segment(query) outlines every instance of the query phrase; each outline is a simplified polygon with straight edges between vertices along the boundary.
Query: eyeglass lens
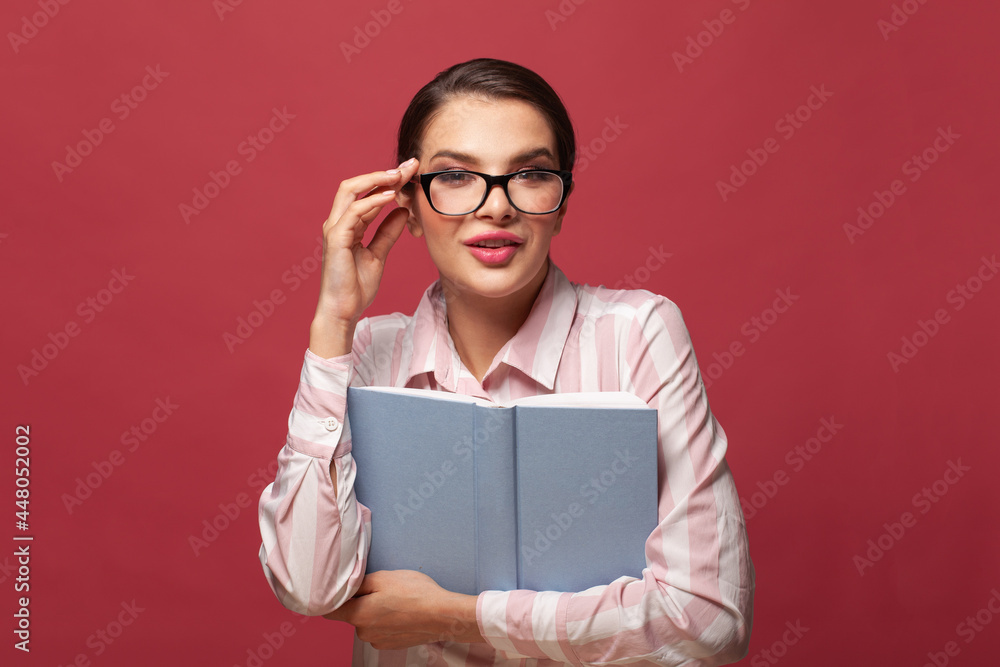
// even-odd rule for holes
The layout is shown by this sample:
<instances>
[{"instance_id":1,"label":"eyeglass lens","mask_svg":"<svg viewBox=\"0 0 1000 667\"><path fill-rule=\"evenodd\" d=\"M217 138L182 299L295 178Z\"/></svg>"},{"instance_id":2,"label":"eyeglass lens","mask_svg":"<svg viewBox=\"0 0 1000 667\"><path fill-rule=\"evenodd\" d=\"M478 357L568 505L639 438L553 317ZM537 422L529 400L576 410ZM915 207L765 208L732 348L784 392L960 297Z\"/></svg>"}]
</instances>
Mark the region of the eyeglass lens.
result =
<instances>
[{"instance_id":1,"label":"eyeglass lens","mask_svg":"<svg viewBox=\"0 0 1000 667\"><path fill-rule=\"evenodd\" d=\"M481 177L473 173L457 171L439 174L431 181L430 188L431 203L440 213L455 215L470 213L475 210L483 200L486 189L486 181ZM563 181L557 174L533 171L528 171L510 178L507 190L512 204L525 213L534 214L548 213L557 209L562 196Z\"/></svg>"}]
</instances>

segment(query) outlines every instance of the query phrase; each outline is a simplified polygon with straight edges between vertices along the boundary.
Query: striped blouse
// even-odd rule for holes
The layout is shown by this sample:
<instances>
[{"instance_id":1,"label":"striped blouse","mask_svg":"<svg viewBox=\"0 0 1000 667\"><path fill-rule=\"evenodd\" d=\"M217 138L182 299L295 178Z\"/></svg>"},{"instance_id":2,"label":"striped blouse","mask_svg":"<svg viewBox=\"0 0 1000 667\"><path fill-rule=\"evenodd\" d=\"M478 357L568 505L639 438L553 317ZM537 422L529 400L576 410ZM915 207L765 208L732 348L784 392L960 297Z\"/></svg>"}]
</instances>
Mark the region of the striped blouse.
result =
<instances>
[{"instance_id":1,"label":"striped blouse","mask_svg":"<svg viewBox=\"0 0 1000 667\"><path fill-rule=\"evenodd\" d=\"M618 290L571 283L551 261L542 288L525 323L496 355L481 384L462 364L446 328L446 299L438 281L429 286L412 317L397 313L366 318L358 322L351 354L324 360L307 349L275 481L264 489L258 506L262 543L259 555L267 581L284 607L305 615L321 615L333 611L354 594L363 579L370 540L370 511L354 498L355 473L346 403L346 387L368 385L410 387L460 393L503 403L523 396L557 392L628 391L658 410L658 525L645 542L646 565L640 578L626 577L580 592L486 591L477 596L477 622L486 643L439 642L400 650L377 650L355 638L354 664L408 667L412 665L597 665L632 662L666 665L715 665L733 662L746 655L751 627L754 577L743 516L726 456L727 437L710 410L690 338L677 305L645 290ZM336 495L331 478L331 458L336 476Z\"/></svg>"}]
</instances>

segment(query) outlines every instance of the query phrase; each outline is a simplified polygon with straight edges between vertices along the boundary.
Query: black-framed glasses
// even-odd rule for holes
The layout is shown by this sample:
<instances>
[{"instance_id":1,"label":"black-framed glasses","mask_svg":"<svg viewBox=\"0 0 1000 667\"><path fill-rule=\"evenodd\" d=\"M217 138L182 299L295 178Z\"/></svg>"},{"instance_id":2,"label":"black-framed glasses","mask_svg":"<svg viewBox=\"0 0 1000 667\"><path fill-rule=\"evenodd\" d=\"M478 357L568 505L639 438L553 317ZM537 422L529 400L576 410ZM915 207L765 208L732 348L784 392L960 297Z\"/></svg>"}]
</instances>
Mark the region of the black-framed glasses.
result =
<instances>
[{"instance_id":1,"label":"black-framed glasses","mask_svg":"<svg viewBox=\"0 0 1000 667\"><path fill-rule=\"evenodd\" d=\"M540 215L554 212L560 208L568 195L572 181L572 173L567 171L544 169L527 169L503 175L491 175L472 171L458 170L432 172L419 175L419 182L433 210L440 214L456 216L469 214L481 208L495 185L500 185L512 207L523 213Z\"/></svg>"}]
</instances>

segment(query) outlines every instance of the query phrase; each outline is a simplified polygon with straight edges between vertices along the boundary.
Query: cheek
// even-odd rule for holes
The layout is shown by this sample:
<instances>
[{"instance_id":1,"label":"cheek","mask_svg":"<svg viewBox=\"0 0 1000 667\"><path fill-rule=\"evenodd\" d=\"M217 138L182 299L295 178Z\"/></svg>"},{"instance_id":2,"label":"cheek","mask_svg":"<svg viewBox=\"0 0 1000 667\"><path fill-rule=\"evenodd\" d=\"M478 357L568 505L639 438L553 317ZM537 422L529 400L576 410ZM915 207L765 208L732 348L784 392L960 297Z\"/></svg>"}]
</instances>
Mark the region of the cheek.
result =
<instances>
[{"instance_id":1,"label":"cheek","mask_svg":"<svg viewBox=\"0 0 1000 667\"><path fill-rule=\"evenodd\" d=\"M453 222L442 219L432 211L430 213L420 215L420 226L425 242L430 252L439 254L455 250L449 246L455 242L454 234L455 226Z\"/></svg>"},{"instance_id":2,"label":"cheek","mask_svg":"<svg viewBox=\"0 0 1000 667\"><path fill-rule=\"evenodd\" d=\"M535 229L535 234L539 239L548 241L559 232L559 221L557 217L553 216L553 217L538 225Z\"/></svg>"}]
</instances>

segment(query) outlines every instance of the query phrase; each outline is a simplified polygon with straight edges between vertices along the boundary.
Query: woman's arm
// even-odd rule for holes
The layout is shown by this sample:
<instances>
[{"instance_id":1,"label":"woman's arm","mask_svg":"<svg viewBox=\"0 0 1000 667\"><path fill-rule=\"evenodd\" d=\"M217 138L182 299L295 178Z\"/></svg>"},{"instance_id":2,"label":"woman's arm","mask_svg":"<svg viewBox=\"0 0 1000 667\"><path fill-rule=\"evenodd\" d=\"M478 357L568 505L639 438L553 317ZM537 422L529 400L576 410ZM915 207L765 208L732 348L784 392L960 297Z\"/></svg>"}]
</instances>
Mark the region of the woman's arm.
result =
<instances>
[{"instance_id":1,"label":"woman's arm","mask_svg":"<svg viewBox=\"0 0 1000 667\"><path fill-rule=\"evenodd\" d=\"M543 658L584 666L616 662L645 662L661 665L714 665L732 663L746 655L752 619L754 572L748 552L746 529L732 477L724 457L727 445L725 433L711 414L690 339L678 308L666 299L637 292L628 297L642 300L630 329L619 342L619 372L623 389L636 393L659 411L659 525L646 541L646 566L640 579L628 577L583 592L487 591L479 595L477 614L481 634L490 645L510 657Z\"/></svg>"},{"instance_id":2,"label":"woman's arm","mask_svg":"<svg viewBox=\"0 0 1000 667\"><path fill-rule=\"evenodd\" d=\"M363 579L370 540L370 514L367 508L356 502L353 491L355 468L350 452L351 440L346 415L346 391L352 367L351 355L324 360L307 350L289 421L287 440L278 457L279 468L274 482L265 488L259 501L259 520L262 539L260 558L268 583L283 605L299 614L316 615L330 612L352 596Z\"/></svg>"},{"instance_id":3,"label":"woman's arm","mask_svg":"<svg viewBox=\"0 0 1000 667\"><path fill-rule=\"evenodd\" d=\"M399 649L437 642L481 643L485 641L479 632L477 618L477 596L448 592L423 573L410 570L386 570L371 573L365 577L355 597L324 618L346 622L356 626L358 638L371 644L374 649Z\"/></svg>"},{"instance_id":4,"label":"woman's arm","mask_svg":"<svg viewBox=\"0 0 1000 667\"><path fill-rule=\"evenodd\" d=\"M370 539L370 511L356 501L353 491L355 472L346 407L347 384L372 384L377 368L366 321L359 322L365 309L371 306L380 283L387 255L402 231L408 211L402 208L389 213L378 227L367 247L362 243L368 226L394 197L395 188L410 181L418 165L413 159L394 169L362 175L342 181L323 229L324 253L317 310L310 331L310 340L291 413L287 440L278 457L279 467L275 481L264 489L259 504L259 519L262 541L259 557L271 588L285 607L304 614L319 615L334 610L355 593L363 580ZM388 378L378 378L379 383L388 383Z\"/></svg>"}]
</instances>

